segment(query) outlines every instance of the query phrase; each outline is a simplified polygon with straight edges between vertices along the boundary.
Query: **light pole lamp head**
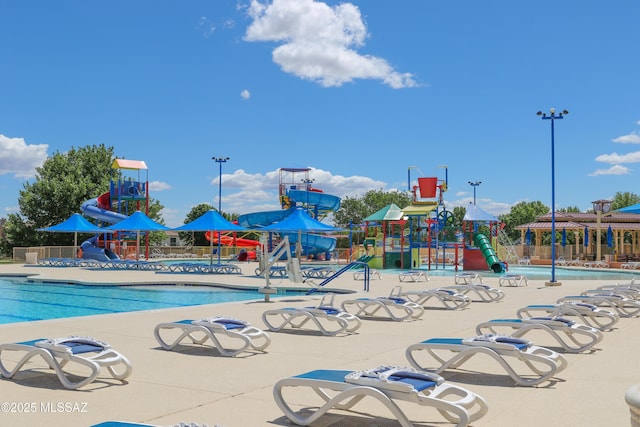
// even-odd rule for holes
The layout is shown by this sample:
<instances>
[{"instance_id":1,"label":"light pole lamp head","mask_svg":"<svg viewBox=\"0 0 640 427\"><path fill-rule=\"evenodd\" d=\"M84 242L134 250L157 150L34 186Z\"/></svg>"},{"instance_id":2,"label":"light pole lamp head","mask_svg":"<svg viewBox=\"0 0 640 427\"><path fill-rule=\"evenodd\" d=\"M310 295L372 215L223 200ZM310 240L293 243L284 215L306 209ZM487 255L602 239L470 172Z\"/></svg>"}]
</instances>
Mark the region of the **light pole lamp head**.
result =
<instances>
[{"instance_id":1,"label":"light pole lamp head","mask_svg":"<svg viewBox=\"0 0 640 427\"><path fill-rule=\"evenodd\" d=\"M593 202L592 201L594 212L599 213L609 213L611 209L611 201L607 200L597 200Z\"/></svg>"}]
</instances>

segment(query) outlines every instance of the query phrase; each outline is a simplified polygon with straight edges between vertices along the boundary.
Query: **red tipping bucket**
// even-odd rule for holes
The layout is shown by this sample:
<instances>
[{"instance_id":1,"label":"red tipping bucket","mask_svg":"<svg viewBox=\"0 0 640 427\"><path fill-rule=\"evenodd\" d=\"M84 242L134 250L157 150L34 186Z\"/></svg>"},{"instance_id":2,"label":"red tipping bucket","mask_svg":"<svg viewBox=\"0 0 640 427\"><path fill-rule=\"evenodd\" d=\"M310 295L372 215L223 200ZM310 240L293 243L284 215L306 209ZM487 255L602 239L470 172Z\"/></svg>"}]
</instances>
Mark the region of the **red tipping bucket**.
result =
<instances>
[{"instance_id":1,"label":"red tipping bucket","mask_svg":"<svg viewBox=\"0 0 640 427\"><path fill-rule=\"evenodd\" d=\"M427 178L418 178L418 182L420 193L421 198L436 198L437 182L437 177L429 177Z\"/></svg>"}]
</instances>

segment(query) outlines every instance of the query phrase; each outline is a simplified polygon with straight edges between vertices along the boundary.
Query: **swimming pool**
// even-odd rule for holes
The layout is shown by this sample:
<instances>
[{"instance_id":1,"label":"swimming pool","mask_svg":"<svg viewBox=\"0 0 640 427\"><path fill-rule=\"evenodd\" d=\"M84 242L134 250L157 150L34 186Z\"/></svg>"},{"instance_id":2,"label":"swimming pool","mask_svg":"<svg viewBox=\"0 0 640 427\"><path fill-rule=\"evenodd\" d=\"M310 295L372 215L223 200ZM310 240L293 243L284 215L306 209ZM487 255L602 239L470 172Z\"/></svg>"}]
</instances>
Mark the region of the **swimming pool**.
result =
<instances>
[{"instance_id":1,"label":"swimming pool","mask_svg":"<svg viewBox=\"0 0 640 427\"><path fill-rule=\"evenodd\" d=\"M124 286L65 284L46 282L36 282L25 279L0 278L0 324L23 322L94 315L211 304L261 299L265 296L258 291L196 286L149 285L144 286L130 285Z\"/></svg>"},{"instance_id":2,"label":"swimming pool","mask_svg":"<svg viewBox=\"0 0 640 427\"><path fill-rule=\"evenodd\" d=\"M640 279L640 272L628 272L615 270L582 269L555 267L555 276L557 281L566 280L612 280L629 281L635 278ZM524 275L530 280L547 280L551 278L551 267L539 266L510 266L507 273ZM429 276L453 276L463 270L457 272L451 267L428 270ZM495 274L487 270L479 273L488 277L500 277L502 274Z\"/></svg>"}]
</instances>

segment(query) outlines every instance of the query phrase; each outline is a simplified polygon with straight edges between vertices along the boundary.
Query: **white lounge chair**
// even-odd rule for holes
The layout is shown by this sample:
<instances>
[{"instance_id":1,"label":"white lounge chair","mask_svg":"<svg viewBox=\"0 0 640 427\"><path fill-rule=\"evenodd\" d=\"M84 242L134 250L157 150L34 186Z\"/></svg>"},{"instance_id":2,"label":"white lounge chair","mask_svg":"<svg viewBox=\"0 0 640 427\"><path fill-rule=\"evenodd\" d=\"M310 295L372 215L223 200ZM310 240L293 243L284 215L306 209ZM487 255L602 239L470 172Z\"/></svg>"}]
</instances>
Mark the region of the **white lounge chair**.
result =
<instances>
[{"instance_id":1,"label":"white lounge chair","mask_svg":"<svg viewBox=\"0 0 640 427\"><path fill-rule=\"evenodd\" d=\"M484 399L476 394L461 387L447 383L440 376L407 368L385 366L365 371L331 370L316 370L281 380L275 384L273 392L275 402L289 420L298 425L310 425L332 409L348 410L366 397L378 400L383 407L387 408L402 427L410 427L414 425L399 405L399 401L414 403L421 406L434 408L446 419L459 427L464 427L484 416L489 408ZM295 392L296 404L300 399L300 388L309 388L314 392L312 396L318 396L322 399L319 405L313 403L310 411L296 412L286 400L285 394Z\"/></svg>"},{"instance_id":2,"label":"white lounge chair","mask_svg":"<svg viewBox=\"0 0 640 427\"><path fill-rule=\"evenodd\" d=\"M244 321L227 317L213 317L197 320L184 320L158 324L154 330L154 336L164 350L174 350L185 338L189 338L193 344L204 345L209 339L218 350L222 356L232 357L248 350L262 351L270 344L271 340L268 334ZM172 334L172 341L168 341L166 335ZM239 343L240 345L229 346L232 343ZM171 332L166 331L177 331L179 335Z\"/></svg>"},{"instance_id":3,"label":"white lounge chair","mask_svg":"<svg viewBox=\"0 0 640 427\"><path fill-rule=\"evenodd\" d=\"M611 329L618 321L619 317L616 313L605 308L602 308L595 305L578 301L574 302L567 301L560 304L546 304L528 305L517 310L516 314L518 318L525 318L534 317L539 314L551 316L576 317L580 323L593 327L602 331Z\"/></svg>"},{"instance_id":4,"label":"white lounge chair","mask_svg":"<svg viewBox=\"0 0 640 427\"><path fill-rule=\"evenodd\" d=\"M522 286L528 286L528 282L527 278L523 275L519 274L505 274L504 276L500 277L499 282L499 286L513 286L517 287Z\"/></svg>"},{"instance_id":5,"label":"white lounge chair","mask_svg":"<svg viewBox=\"0 0 640 427\"><path fill-rule=\"evenodd\" d=\"M106 367L113 379L124 380L132 374L132 365L126 357L111 348L109 344L89 337L69 336L69 337L50 339L39 339L16 343L0 344L0 372L4 378L13 378L26 363L39 356L56 374L63 386L68 389L77 389L93 382L99 376L101 368ZM17 352L24 353L20 360L11 367L7 366L7 360L2 358L3 353ZM65 371L65 367L75 368L72 375ZM79 380L74 380L80 375L85 375Z\"/></svg>"},{"instance_id":6,"label":"white lounge chair","mask_svg":"<svg viewBox=\"0 0 640 427\"><path fill-rule=\"evenodd\" d=\"M373 318L388 318L395 321L416 320L420 318L424 313L424 307L409 300L404 298L390 296L388 297L381 297L369 298L365 297L343 301L341 305L342 310L349 312L358 317Z\"/></svg>"},{"instance_id":7,"label":"white lounge chair","mask_svg":"<svg viewBox=\"0 0 640 427\"><path fill-rule=\"evenodd\" d=\"M624 269L628 269L635 270L639 268L640 268L640 262L624 262L626 263L621 263L620 268Z\"/></svg>"},{"instance_id":8,"label":"white lounge chair","mask_svg":"<svg viewBox=\"0 0 640 427\"><path fill-rule=\"evenodd\" d=\"M505 295L502 290L483 284L462 284L458 285L451 285L439 288L445 290L449 289L466 296L472 301L481 302L496 302L502 300ZM474 295L474 298L469 297L469 295Z\"/></svg>"},{"instance_id":9,"label":"white lounge chair","mask_svg":"<svg viewBox=\"0 0 640 427\"><path fill-rule=\"evenodd\" d=\"M308 323L314 324L323 335L334 336L343 333L352 334L361 326L361 322L359 318L352 314L334 307L333 302L334 294L327 294L322 299L318 306L293 308L291 307L268 310L263 313L262 318L263 321L271 331L279 331L287 327L295 329L300 329ZM274 316L279 322L274 324Z\"/></svg>"},{"instance_id":10,"label":"white lounge chair","mask_svg":"<svg viewBox=\"0 0 640 427\"><path fill-rule=\"evenodd\" d=\"M455 274L454 279L455 284L482 284L483 280L482 276L478 273L472 272L464 272L462 273Z\"/></svg>"},{"instance_id":11,"label":"white lounge chair","mask_svg":"<svg viewBox=\"0 0 640 427\"><path fill-rule=\"evenodd\" d=\"M401 286L397 286L392 289L391 294L392 297L396 297L405 298L421 306L426 308L429 301L437 301L443 307L447 309L461 309L466 307L471 304L470 298L452 289L439 288L420 290L414 290L402 291Z\"/></svg>"},{"instance_id":12,"label":"white lounge chair","mask_svg":"<svg viewBox=\"0 0 640 427\"><path fill-rule=\"evenodd\" d=\"M439 374L450 368L457 368L475 355L482 354L492 357L505 369L508 374L517 384L525 386L533 386L549 380L566 367L567 361L561 354L546 348L534 345L530 341L519 338L490 334L467 338L434 338L409 346L406 351L406 356L412 366L417 369L435 372ZM417 354L423 351L428 354L440 364L440 366L427 367L416 359ZM530 370L530 374L520 374L506 359L519 361Z\"/></svg>"},{"instance_id":13,"label":"white lounge chair","mask_svg":"<svg viewBox=\"0 0 640 427\"><path fill-rule=\"evenodd\" d=\"M301 269L301 273L304 278L313 278L322 279L327 278L335 274L335 270L329 267L304 267Z\"/></svg>"},{"instance_id":14,"label":"white lounge chair","mask_svg":"<svg viewBox=\"0 0 640 427\"><path fill-rule=\"evenodd\" d=\"M597 288L597 291L601 291L612 292L616 294L620 294L632 299L636 300L640 300L640 285L632 281L631 283L621 283L610 285L602 285Z\"/></svg>"},{"instance_id":15,"label":"white lounge chair","mask_svg":"<svg viewBox=\"0 0 640 427\"><path fill-rule=\"evenodd\" d=\"M427 272L419 270L410 270L400 273L399 274L399 281L402 282L409 281L414 282L425 281L429 281L429 277Z\"/></svg>"},{"instance_id":16,"label":"white lounge chair","mask_svg":"<svg viewBox=\"0 0 640 427\"><path fill-rule=\"evenodd\" d=\"M634 317L640 315L640 302L620 294L616 294L611 292L600 291L602 292L587 293L590 291L586 291L579 295L566 296L557 300L558 303L569 302L579 302L593 304L599 307L606 307L614 311L619 317Z\"/></svg>"},{"instance_id":17,"label":"white lounge chair","mask_svg":"<svg viewBox=\"0 0 640 427\"><path fill-rule=\"evenodd\" d=\"M368 276L371 281L376 278L378 279L382 279L381 275L378 270L373 269L369 269L368 272ZM354 280L363 280L365 277L365 271L366 270L362 269L353 272L353 276Z\"/></svg>"},{"instance_id":18,"label":"white lounge chair","mask_svg":"<svg viewBox=\"0 0 640 427\"><path fill-rule=\"evenodd\" d=\"M529 257L518 258L517 263L518 265L522 265L526 266L531 265L531 262ZM556 261L558 262L562 259L560 258Z\"/></svg>"},{"instance_id":19,"label":"white lounge chair","mask_svg":"<svg viewBox=\"0 0 640 427\"><path fill-rule=\"evenodd\" d=\"M565 351L573 353L583 352L591 349L593 346L601 341L603 336L601 331L593 327L578 323L572 320L561 317L530 317L532 318L514 319L496 319L481 323L476 326L476 333L480 335L485 334L503 334L505 329L507 329L507 334L514 337L522 337L532 331L542 331L547 333L556 340Z\"/></svg>"}]
</instances>

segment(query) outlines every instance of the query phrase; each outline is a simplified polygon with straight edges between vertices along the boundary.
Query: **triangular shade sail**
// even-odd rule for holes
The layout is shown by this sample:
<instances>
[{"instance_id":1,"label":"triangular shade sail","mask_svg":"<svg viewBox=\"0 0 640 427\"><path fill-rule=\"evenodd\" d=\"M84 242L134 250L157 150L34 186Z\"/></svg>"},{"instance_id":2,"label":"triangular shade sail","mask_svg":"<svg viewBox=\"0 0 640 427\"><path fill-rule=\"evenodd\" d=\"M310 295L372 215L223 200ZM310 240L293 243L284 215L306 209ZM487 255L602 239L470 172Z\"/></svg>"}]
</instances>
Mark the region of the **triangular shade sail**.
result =
<instances>
[{"instance_id":1,"label":"triangular shade sail","mask_svg":"<svg viewBox=\"0 0 640 427\"><path fill-rule=\"evenodd\" d=\"M488 222L499 222L498 218L488 213L472 203L469 203L466 209L466 212L463 221Z\"/></svg>"},{"instance_id":2,"label":"triangular shade sail","mask_svg":"<svg viewBox=\"0 0 640 427\"><path fill-rule=\"evenodd\" d=\"M38 229L38 231L57 232L74 232L95 233L99 233L103 231L101 228L91 223L87 220L79 213L74 213L73 215L63 222L53 226Z\"/></svg>"},{"instance_id":3,"label":"triangular shade sail","mask_svg":"<svg viewBox=\"0 0 640 427\"><path fill-rule=\"evenodd\" d=\"M367 222L378 221L396 221L402 219L404 215L403 211L396 205L392 203L386 206L380 210L374 213L363 219L363 221Z\"/></svg>"},{"instance_id":4,"label":"triangular shade sail","mask_svg":"<svg viewBox=\"0 0 640 427\"><path fill-rule=\"evenodd\" d=\"M227 220L215 210L209 210L198 218L188 223L173 229L175 231L250 231L247 229L237 225Z\"/></svg>"},{"instance_id":5,"label":"triangular shade sail","mask_svg":"<svg viewBox=\"0 0 640 427\"><path fill-rule=\"evenodd\" d=\"M74 259L77 254L77 233L98 233L103 232L103 229L91 223L78 213L74 213L71 217L59 224L49 227L38 229L38 231L74 233Z\"/></svg>"},{"instance_id":6,"label":"triangular shade sail","mask_svg":"<svg viewBox=\"0 0 640 427\"><path fill-rule=\"evenodd\" d=\"M296 208L291 214L290 216L279 222L274 223L259 229L261 231L267 231L290 232L294 231L315 232L331 232L340 231L341 229L320 222L308 215L304 209L300 208Z\"/></svg>"},{"instance_id":7,"label":"triangular shade sail","mask_svg":"<svg viewBox=\"0 0 640 427\"><path fill-rule=\"evenodd\" d=\"M138 232L143 231L166 231L171 229L154 221L141 211L135 211L133 214L119 222L104 228L102 230L121 231L134 231Z\"/></svg>"},{"instance_id":8,"label":"triangular shade sail","mask_svg":"<svg viewBox=\"0 0 640 427\"><path fill-rule=\"evenodd\" d=\"M618 209L613 212L620 213L627 213L640 214L640 203L633 205Z\"/></svg>"}]
</instances>

